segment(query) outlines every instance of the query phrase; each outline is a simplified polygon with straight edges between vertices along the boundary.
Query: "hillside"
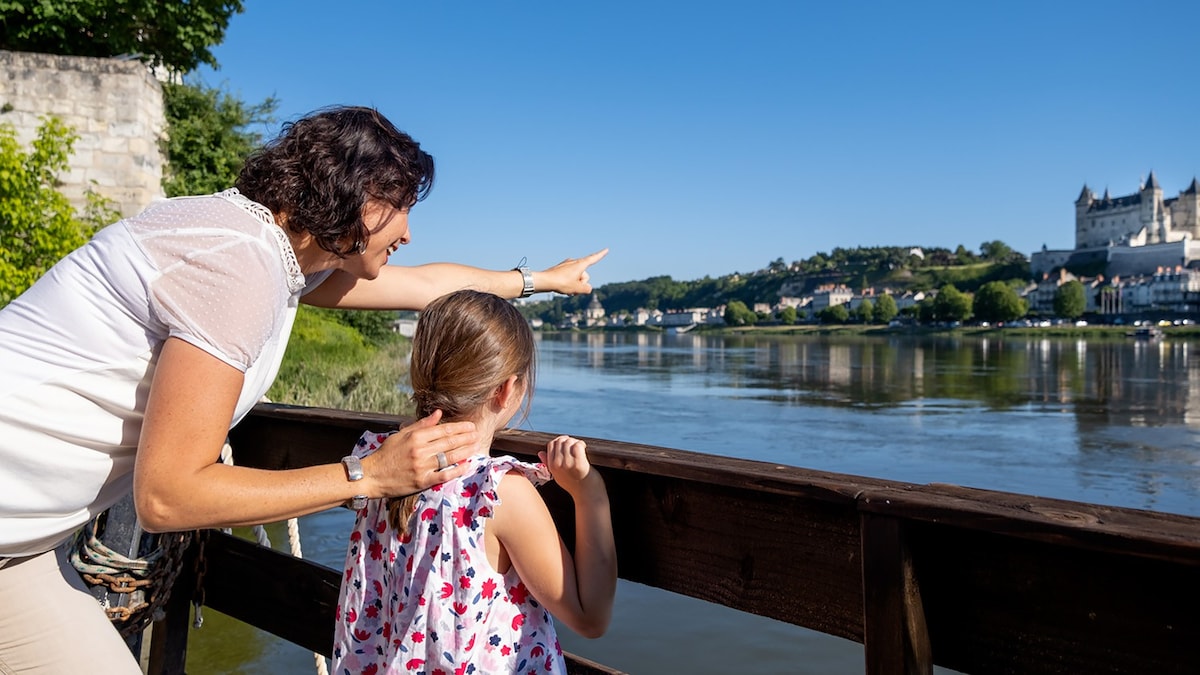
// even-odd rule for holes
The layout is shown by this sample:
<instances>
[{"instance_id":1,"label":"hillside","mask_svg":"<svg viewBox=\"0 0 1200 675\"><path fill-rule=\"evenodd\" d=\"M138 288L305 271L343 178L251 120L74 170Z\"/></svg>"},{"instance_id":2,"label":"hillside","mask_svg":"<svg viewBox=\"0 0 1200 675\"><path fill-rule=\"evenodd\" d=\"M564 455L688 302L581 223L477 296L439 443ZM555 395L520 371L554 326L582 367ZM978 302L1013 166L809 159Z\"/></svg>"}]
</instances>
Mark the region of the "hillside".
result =
<instances>
[{"instance_id":1,"label":"hillside","mask_svg":"<svg viewBox=\"0 0 1200 675\"><path fill-rule=\"evenodd\" d=\"M863 288L889 289L894 293L935 289L949 284L970 293L989 281L1028 281L1030 277L1029 261L1000 241L982 244L978 255L960 246L954 251L945 248L900 247L836 248L829 254L819 253L805 260L787 264L780 257L762 269L744 274L736 272L724 276L690 281L678 281L666 276L601 285L594 291L608 314L631 312L640 308L665 310L717 306L737 299L751 307L756 303L776 304L782 296L802 296L826 285L844 285L859 293ZM564 315L585 309L591 297L556 297L523 307L524 314L556 323Z\"/></svg>"}]
</instances>

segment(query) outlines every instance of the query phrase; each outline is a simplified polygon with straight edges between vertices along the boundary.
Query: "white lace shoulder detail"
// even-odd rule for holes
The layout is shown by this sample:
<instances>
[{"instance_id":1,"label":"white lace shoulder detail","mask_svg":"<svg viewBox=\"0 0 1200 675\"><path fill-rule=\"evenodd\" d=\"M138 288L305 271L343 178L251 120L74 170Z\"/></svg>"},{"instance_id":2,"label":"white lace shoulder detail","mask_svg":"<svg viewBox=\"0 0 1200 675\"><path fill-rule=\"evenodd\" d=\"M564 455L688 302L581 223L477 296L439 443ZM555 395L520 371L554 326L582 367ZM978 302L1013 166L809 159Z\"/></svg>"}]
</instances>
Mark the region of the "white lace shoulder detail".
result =
<instances>
[{"instance_id":1,"label":"white lace shoulder detail","mask_svg":"<svg viewBox=\"0 0 1200 675\"><path fill-rule=\"evenodd\" d=\"M306 281L288 237L276 223L273 213L266 207L243 196L237 188L231 188L215 194L216 196L226 200L242 209L262 222L278 241L281 259L288 277L288 286L291 293L297 293L305 287Z\"/></svg>"}]
</instances>

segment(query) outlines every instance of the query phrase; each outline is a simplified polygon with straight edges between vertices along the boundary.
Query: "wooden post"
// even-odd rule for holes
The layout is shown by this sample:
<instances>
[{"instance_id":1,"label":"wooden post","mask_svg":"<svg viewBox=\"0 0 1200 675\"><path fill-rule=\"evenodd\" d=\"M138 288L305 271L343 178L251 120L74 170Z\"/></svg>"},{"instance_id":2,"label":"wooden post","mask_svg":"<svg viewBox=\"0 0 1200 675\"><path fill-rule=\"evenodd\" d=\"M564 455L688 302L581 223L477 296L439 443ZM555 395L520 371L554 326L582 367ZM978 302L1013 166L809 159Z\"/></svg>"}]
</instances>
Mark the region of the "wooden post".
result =
<instances>
[{"instance_id":1,"label":"wooden post","mask_svg":"<svg viewBox=\"0 0 1200 675\"><path fill-rule=\"evenodd\" d=\"M933 663L928 633L915 572L905 539L904 529L899 519L865 513L861 515L864 644L867 675L931 675Z\"/></svg>"}]
</instances>

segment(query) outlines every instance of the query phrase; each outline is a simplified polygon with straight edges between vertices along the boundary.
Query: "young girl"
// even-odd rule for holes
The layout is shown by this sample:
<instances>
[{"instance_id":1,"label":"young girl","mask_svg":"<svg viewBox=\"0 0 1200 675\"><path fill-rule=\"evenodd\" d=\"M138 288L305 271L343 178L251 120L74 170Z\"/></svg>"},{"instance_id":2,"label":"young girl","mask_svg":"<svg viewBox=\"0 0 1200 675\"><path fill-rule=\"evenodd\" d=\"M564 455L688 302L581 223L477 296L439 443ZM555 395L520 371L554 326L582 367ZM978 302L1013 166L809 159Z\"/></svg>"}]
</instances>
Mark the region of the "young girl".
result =
<instances>
[{"instance_id":1,"label":"young girl","mask_svg":"<svg viewBox=\"0 0 1200 675\"><path fill-rule=\"evenodd\" d=\"M589 465L583 441L559 435L539 454L544 465L531 465L507 456L491 457L488 451L495 431L504 428L533 392L534 338L524 318L507 300L483 292L459 291L432 301L420 315L413 341L410 375L418 417L441 409L445 420L472 420L482 437L479 454L465 461L471 467L466 475L402 499L371 499L358 513L350 541L337 611L333 661L335 674L400 672L497 674L502 673L565 673L565 665L550 614L584 636L599 637L608 627L615 593L616 560L607 493L601 476ZM574 556L566 549L535 486L553 478L574 499L576 536ZM361 438L353 454L367 456L387 437L370 431Z\"/></svg>"}]
</instances>

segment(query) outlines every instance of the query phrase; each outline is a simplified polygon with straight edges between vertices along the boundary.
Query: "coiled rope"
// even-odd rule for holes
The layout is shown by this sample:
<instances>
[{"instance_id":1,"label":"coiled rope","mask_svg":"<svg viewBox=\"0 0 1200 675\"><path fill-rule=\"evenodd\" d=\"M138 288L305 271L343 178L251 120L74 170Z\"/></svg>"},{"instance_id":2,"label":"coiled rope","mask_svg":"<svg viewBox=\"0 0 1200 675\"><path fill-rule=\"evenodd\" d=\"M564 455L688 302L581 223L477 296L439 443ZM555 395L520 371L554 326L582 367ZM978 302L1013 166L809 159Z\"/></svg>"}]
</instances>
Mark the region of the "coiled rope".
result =
<instances>
[{"instance_id":1,"label":"coiled rope","mask_svg":"<svg viewBox=\"0 0 1200 675\"><path fill-rule=\"evenodd\" d=\"M156 536L155 548L141 558L130 558L115 551L101 542L96 533L98 518L92 520L79 532L71 549L71 562L88 585L105 587L113 593L128 594L127 603L118 606L104 605L105 613L117 627L122 638L128 638L163 616L163 609L182 564L182 558L193 538L193 532L164 533Z\"/></svg>"}]
</instances>

